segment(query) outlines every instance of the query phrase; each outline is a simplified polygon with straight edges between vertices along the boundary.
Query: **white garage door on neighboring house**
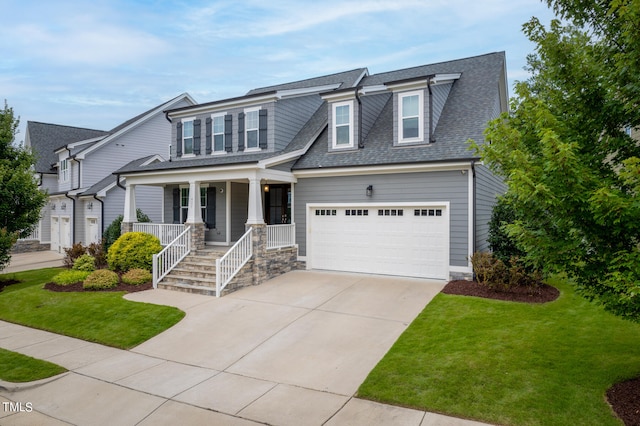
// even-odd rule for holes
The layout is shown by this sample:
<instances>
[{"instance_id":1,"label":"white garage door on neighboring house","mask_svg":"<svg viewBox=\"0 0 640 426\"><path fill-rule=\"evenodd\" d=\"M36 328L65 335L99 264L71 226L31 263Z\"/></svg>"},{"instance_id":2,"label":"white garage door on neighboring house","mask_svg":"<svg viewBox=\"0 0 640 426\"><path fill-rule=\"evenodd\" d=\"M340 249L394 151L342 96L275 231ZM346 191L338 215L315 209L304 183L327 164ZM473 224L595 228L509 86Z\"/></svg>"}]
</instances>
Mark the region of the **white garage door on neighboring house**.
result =
<instances>
[{"instance_id":1,"label":"white garage door on neighboring house","mask_svg":"<svg viewBox=\"0 0 640 426\"><path fill-rule=\"evenodd\" d=\"M59 251L60 239L60 235L59 216L51 216L51 242L50 249L54 251Z\"/></svg>"},{"instance_id":2,"label":"white garage door on neighboring house","mask_svg":"<svg viewBox=\"0 0 640 426\"><path fill-rule=\"evenodd\" d=\"M342 271L441 279L448 279L449 269L449 203L387 204L378 204L332 205L324 204L308 205L307 250L307 263L310 268Z\"/></svg>"}]
</instances>

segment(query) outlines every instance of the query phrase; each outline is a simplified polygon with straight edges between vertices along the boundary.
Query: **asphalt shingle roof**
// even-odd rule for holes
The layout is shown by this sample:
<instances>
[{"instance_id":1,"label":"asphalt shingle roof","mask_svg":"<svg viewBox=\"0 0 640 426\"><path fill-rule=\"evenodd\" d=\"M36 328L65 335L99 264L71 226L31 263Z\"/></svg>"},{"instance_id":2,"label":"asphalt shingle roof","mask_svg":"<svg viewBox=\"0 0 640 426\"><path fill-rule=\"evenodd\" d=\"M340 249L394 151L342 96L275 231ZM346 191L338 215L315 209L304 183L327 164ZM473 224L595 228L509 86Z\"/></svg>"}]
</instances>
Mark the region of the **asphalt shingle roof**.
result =
<instances>
[{"instance_id":1,"label":"asphalt shingle roof","mask_svg":"<svg viewBox=\"0 0 640 426\"><path fill-rule=\"evenodd\" d=\"M254 89L249 91L247 95L254 95L262 93L267 93L282 90L300 89L341 83L340 89L351 87L355 87L358 83L360 78L367 73L367 68L358 68L353 70L333 74L299 81L276 85Z\"/></svg>"},{"instance_id":2,"label":"asphalt shingle roof","mask_svg":"<svg viewBox=\"0 0 640 426\"><path fill-rule=\"evenodd\" d=\"M80 141L108 135L109 132L99 130L89 129L31 121L28 121L26 130L29 135L29 139L31 146L36 154L37 160L35 167L36 172L41 173L56 173L50 166L58 161L58 156L54 151L61 146Z\"/></svg>"}]
</instances>

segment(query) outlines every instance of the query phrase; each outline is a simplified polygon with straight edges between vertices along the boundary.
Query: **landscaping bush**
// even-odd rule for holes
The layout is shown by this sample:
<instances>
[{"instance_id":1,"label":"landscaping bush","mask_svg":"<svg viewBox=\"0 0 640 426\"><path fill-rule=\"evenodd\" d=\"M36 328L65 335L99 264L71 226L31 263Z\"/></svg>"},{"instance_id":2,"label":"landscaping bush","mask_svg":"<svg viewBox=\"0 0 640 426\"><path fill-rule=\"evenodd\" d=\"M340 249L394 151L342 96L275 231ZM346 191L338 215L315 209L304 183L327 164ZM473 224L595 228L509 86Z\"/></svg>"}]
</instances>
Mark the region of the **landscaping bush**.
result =
<instances>
[{"instance_id":1,"label":"landscaping bush","mask_svg":"<svg viewBox=\"0 0 640 426\"><path fill-rule=\"evenodd\" d=\"M105 269L108 265L107 260L107 256L106 252L104 248L104 240L99 243L91 243L87 248L87 253L91 255L94 259L96 269Z\"/></svg>"},{"instance_id":2,"label":"landscaping bush","mask_svg":"<svg viewBox=\"0 0 640 426\"><path fill-rule=\"evenodd\" d=\"M118 275L114 272L106 269L101 269L95 271L88 275L84 281L83 286L84 289L92 290L96 290L107 289L115 287L119 284L119 279Z\"/></svg>"},{"instance_id":3,"label":"landscaping bush","mask_svg":"<svg viewBox=\"0 0 640 426\"><path fill-rule=\"evenodd\" d=\"M153 279L152 275L149 271L145 269L136 268L130 270L124 274L123 273L122 280L123 282L130 285L139 285L144 284L149 282Z\"/></svg>"},{"instance_id":4,"label":"landscaping bush","mask_svg":"<svg viewBox=\"0 0 640 426\"><path fill-rule=\"evenodd\" d=\"M540 272L536 271L529 271L520 258L516 257L510 258L507 264L489 252L477 252L472 255L471 259L472 267L478 283L494 289L502 289L507 290L512 287L519 286L538 286L542 281L542 276Z\"/></svg>"},{"instance_id":5,"label":"landscaping bush","mask_svg":"<svg viewBox=\"0 0 640 426\"><path fill-rule=\"evenodd\" d=\"M107 257L110 269L123 272L136 268L147 269L149 272L152 268L152 259L153 255L161 251L162 247L158 238L150 234L139 232L128 232L117 239L109 249Z\"/></svg>"},{"instance_id":6,"label":"landscaping bush","mask_svg":"<svg viewBox=\"0 0 640 426\"><path fill-rule=\"evenodd\" d=\"M121 227L123 219L123 215L119 215L106 229L103 234L103 241L104 251L107 252L111 246L121 235ZM151 219L144 213L140 209L136 209L136 216L137 222L151 222Z\"/></svg>"},{"instance_id":7,"label":"landscaping bush","mask_svg":"<svg viewBox=\"0 0 640 426\"><path fill-rule=\"evenodd\" d=\"M83 255L87 253L86 248L82 243L75 243L70 247L64 249L65 253L65 256L63 260L64 265L68 268L72 268L76 260Z\"/></svg>"},{"instance_id":8,"label":"landscaping bush","mask_svg":"<svg viewBox=\"0 0 640 426\"><path fill-rule=\"evenodd\" d=\"M73 265L73 270L82 271L86 271L91 272L96 269L95 265L95 261L94 257L89 254L84 254L76 259Z\"/></svg>"},{"instance_id":9,"label":"landscaping bush","mask_svg":"<svg viewBox=\"0 0 640 426\"><path fill-rule=\"evenodd\" d=\"M52 282L59 285L69 285L84 281L91 272L78 270L66 270L59 273L52 278Z\"/></svg>"}]
</instances>

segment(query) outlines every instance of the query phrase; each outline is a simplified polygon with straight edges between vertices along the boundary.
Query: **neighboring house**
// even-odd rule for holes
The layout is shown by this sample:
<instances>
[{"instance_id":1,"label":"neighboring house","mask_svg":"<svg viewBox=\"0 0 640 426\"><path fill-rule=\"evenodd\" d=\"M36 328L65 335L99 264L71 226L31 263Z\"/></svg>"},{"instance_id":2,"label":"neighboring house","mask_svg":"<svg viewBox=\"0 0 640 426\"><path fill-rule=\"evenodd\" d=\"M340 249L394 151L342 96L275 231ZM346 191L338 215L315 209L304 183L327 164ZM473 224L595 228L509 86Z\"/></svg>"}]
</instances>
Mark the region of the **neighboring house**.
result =
<instances>
[{"instance_id":1,"label":"neighboring house","mask_svg":"<svg viewBox=\"0 0 640 426\"><path fill-rule=\"evenodd\" d=\"M290 231L297 250L297 260L305 261L307 268L442 279L471 276L470 254L487 247L488 223L496 195L503 191L503 185L468 147L469 138L481 143L487 122L508 109L505 54L502 52L371 75L366 68L249 91L245 96L168 110L166 115L171 121L171 161L127 166L117 171L119 178L126 178L125 227L134 228L136 206L142 201L139 191L150 186L164 188L164 223L192 225L192 246L228 245L240 239L248 227ZM267 248L274 247L268 239L277 238L267 231ZM276 267L270 260L264 268Z\"/></svg>"},{"instance_id":2,"label":"neighboring house","mask_svg":"<svg viewBox=\"0 0 640 426\"><path fill-rule=\"evenodd\" d=\"M37 157L35 170L40 176L42 190L48 190L49 200L42 212L42 218L34 235L42 246L59 252L77 242L87 245L101 240L105 228L124 210L124 182L117 182L112 172L128 164L136 166L161 161L169 154L171 123L165 118L164 110L194 105L195 101L187 94L183 94L127 121L109 131L102 131L28 121L24 146L32 147ZM162 189L149 187L141 190L139 207L154 220L161 221Z\"/></svg>"}]
</instances>

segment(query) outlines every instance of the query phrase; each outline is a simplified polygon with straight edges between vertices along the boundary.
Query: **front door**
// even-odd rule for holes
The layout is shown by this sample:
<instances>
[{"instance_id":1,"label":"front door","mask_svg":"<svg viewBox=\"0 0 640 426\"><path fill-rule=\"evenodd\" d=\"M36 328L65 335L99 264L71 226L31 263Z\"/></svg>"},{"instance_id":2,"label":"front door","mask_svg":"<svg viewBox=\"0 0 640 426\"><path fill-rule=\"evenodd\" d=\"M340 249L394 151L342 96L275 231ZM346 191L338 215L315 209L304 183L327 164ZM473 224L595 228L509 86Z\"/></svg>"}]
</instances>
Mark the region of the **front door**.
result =
<instances>
[{"instance_id":1,"label":"front door","mask_svg":"<svg viewBox=\"0 0 640 426\"><path fill-rule=\"evenodd\" d=\"M291 224L291 184L279 184L277 185L268 185L265 189L265 220L268 225L283 224Z\"/></svg>"}]
</instances>

